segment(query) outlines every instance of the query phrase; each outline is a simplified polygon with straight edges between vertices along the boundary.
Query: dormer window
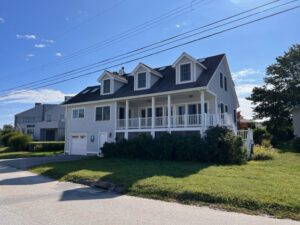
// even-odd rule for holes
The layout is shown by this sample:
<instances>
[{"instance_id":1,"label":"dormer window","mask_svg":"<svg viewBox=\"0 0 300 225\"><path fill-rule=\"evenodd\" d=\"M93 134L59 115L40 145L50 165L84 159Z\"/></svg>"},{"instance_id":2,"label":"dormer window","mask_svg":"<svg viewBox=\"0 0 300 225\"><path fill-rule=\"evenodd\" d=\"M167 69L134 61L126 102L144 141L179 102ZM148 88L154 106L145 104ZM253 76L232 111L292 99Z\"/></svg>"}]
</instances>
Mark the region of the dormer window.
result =
<instances>
[{"instance_id":1,"label":"dormer window","mask_svg":"<svg viewBox=\"0 0 300 225\"><path fill-rule=\"evenodd\" d=\"M111 86L110 83L111 82L110 79L105 79L107 80L103 80L103 94L109 94L111 92L110 87Z\"/></svg>"},{"instance_id":2,"label":"dormer window","mask_svg":"<svg viewBox=\"0 0 300 225\"><path fill-rule=\"evenodd\" d=\"M186 53L182 53L172 65L176 72L176 81L175 79L176 84L181 84L193 82L196 82L204 70L208 70L207 69L202 63L206 60L198 60L194 58Z\"/></svg>"},{"instance_id":3,"label":"dormer window","mask_svg":"<svg viewBox=\"0 0 300 225\"><path fill-rule=\"evenodd\" d=\"M146 72L141 72L143 73L138 73L138 89L145 88L146 88Z\"/></svg>"},{"instance_id":4,"label":"dormer window","mask_svg":"<svg viewBox=\"0 0 300 225\"><path fill-rule=\"evenodd\" d=\"M191 63L186 63L188 64L184 64L180 65L180 82L184 82L191 81Z\"/></svg>"}]
</instances>

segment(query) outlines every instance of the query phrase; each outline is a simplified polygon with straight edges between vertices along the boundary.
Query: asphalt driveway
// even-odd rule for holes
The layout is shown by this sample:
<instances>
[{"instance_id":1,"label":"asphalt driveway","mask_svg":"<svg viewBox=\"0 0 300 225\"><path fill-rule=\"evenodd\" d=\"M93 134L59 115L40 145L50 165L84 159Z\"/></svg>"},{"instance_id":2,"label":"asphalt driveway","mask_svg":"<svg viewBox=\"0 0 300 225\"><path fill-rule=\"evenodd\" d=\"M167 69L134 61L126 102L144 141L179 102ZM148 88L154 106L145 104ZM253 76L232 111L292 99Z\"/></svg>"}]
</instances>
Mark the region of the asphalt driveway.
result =
<instances>
[{"instance_id":1,"label":"asphalt driveway","mask_svg":"<svg viewBox=\"0 0 300 225\"><path fill-rule=\"evenodd\" d=\"M19 169L27 169L27 168L42 164L45 164L54 162L58 162L69 161L78 160L84 158L84 156L80 156L60 155L55 155L55 156L35 157L11 159L1 159L0 162L0 166L8 166L13 167Z\"/></svg>"},{"instance_id":2,"label":"asphalt driveway","mask_svg":"<svg viewBox=\"0 0 300 225\"><path fill-rule=\"evenodd\" d=\"M117 194L99 189L91 188L83 185L66 182L59 182L48 178L0 164L0 225L56 225L61 224L84 225L104 224L117 225L135 225L139 224L164 225L194 224L203 225L267 225L273 224L280 225L300 225L299 222L288 220L280 220L271 218L264 216L254 216L211 209L207 207L199 207L146 199Z\"/></svg>"}]
</instances>

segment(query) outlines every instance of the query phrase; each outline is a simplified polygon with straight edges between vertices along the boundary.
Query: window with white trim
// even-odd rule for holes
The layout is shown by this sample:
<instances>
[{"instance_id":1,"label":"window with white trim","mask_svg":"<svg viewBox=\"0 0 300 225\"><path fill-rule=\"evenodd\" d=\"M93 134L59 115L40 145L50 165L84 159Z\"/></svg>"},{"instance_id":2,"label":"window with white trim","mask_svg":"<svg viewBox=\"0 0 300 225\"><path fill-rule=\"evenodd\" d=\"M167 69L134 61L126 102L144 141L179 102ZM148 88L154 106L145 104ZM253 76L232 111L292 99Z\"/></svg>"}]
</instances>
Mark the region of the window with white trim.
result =
<instances>
[{"instance_id":1,"label":"window with white trim","mask_svg":"<svg viewBox=\"0 0 300 225\"><path fill-rule=\"evenodd\" d=\"M192 81L191 80L191 63L186 63L188 64L184 64L180 65L180 82Z\"/></svg>"},{"instance_id":2,"label":"window with white trim","mask_svg":"<svg viewBox=\"0 0 300 225\"><path fill-rule=\"evenodd\" d=\"M110 106L105 106L101 107L96 107L96 121L106 121L110 120Z\"/></svg>"},{"instance_id":3,"label":"window with white trim","mask_svg":"<svg viewBox=\"0 0 300 225\"><path fill-rule=\"evenodd\" d=\"M103 83L103 93L106 94L110 93L112 91L110 89L111 83L110 79L107 79L102 81Z\"/></svg>"},{"instance_id":4,"label":"window with white trim","mask_svg":"<svg viewBox=\"0 0 300 225\"><path fill-rule=\"evenodd\" d=\"M223 75L224 74L220 73L220 88L223 88Z\"/></svg>"},{"instance_id":5,"label":"window with white trim","mask_svg":"<svg viewBox=\"0 0 300 225\"><path fill-rule=\"evenodd\" d=\"M137 87L138 89L145 88L146 88L146 72L140 72L142 73L138 73Z\"/></svg>"},{"instance_id":6,"label":"window with white trim","mask_svg":"<svg viewBox=\"0 0 300 225\"><path fill-rule=\"evenodd\" d=\"M73 109L73 117L74 119L79 118L84 118L84 109L82 108L80 109Z\"/></svg>"}]
</instances>

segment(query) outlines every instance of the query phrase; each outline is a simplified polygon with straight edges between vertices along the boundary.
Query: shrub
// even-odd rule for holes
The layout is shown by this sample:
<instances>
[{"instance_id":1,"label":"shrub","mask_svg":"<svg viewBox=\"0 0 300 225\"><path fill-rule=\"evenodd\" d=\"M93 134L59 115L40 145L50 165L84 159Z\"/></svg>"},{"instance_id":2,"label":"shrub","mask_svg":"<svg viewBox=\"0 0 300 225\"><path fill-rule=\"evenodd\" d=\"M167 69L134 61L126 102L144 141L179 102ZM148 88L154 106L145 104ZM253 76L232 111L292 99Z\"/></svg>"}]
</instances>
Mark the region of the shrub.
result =
<instances>
[{"instance_id":1,"label":"shrub","mask_svg":"<svg viewBox=\"0 0 300 225\"><path fill-rule=\"evenodd\" d=\"M298 137L294 139L293 142L293 146L296 151L300 152L300 137Z\"/></svg>"},{"instance_id":2,"label":"shrub","mask_svg":"<svg viewBox=\"0 0 300 225\"><path fill-rule=\"evenodd\" d=\"M255 160L270 160L274 158L275 154L275 150L271 148L267 148L262 146L255 146L254 149L254 151L252 155L252 159Z\"/></svg>"},{"instance_id":3,"label":"shrub","mask_svg":"<svg viewBox=\"0 0 300 225\"><path fill-rule=\"evenodd\" d=\"M28 145L28 150L31 151L56 151L63 150L64 148L64 142L30 142Z\"/></svg>"},{"instance_id":4,"label":"shrub","mask_svg":"<svg viewBox=\"0 0 300 225\"><path fill-rule=\"evenodd\" d=\"M253 135L254 143L260 145L262 144L262 140L265 139L269 140L271 139L271 135L268 133L266 129L261 128L257 128L253 131Z\"/></svg>"},{"instance_id":5,"label":"shrub","mask_svg":"<svg viewBox=\"0 0 300 225\"><path fill-rule=\"evenodd\" d=\"M116 157L137 158L146 159L169 160L194 161L224 163L239 163L245 160L245 150L242 148L243 142L241 138L234 136L232 132L224 128L211 128L207 133L206 138L200 138L200 135L181 136L173 133L171 134L168 133L162 134L153 139L150 135L143 134L129 140L121 139L123 140L118 140L114 143L106 143L101 149L105 157Z\"/></svg>"},{"instance_id":6,"label":"shrub","mask_svg":"<svg viewBox=\"0 0 300 225\"><path fill-rule=\"evenodd\" d=\"M15 132L10 132L8 133L7 133L1 136L1 143L5 146L9 146L9 139L14 136L19 135L19 133Z\"/></svg>"},{"instance_id":7,"label":"shrub","mask_svg":"<svg viewBox=\"0 0 300 225\"><path fill-rule=\"evenodd\" d=\"M262 146L266 148L272 148L272 145L270 140L268 139L263 139L261 143Z\"/></svg>"},{"instance_id":8,"label":"shrub","mask_svg":"<svg viewBox=\"0 0 300 225\"><path fill-rule=\"evenodd\" d=\"M246 155L246 151L243 147L243 142L241 137L234 136L234 135L228 128L220 127L216 126L218 127L213 127L207 130L206 133L206 138L205 138L208 144L209 148L209 162L224 163L240 163L244 161Z\"/></svg>"},{"instance_id":9,"label":"shrub","mask_svg":"<svg viewBox=\"0 0 300 225\"><path fill-rule=\"evenodd\" d=\"M22 134L20 134L12 136L9 140L9 146L13 148L15 150L26 150L27 148L28 143L32 140L30 136Z\"/></svg>"}]
</instances>

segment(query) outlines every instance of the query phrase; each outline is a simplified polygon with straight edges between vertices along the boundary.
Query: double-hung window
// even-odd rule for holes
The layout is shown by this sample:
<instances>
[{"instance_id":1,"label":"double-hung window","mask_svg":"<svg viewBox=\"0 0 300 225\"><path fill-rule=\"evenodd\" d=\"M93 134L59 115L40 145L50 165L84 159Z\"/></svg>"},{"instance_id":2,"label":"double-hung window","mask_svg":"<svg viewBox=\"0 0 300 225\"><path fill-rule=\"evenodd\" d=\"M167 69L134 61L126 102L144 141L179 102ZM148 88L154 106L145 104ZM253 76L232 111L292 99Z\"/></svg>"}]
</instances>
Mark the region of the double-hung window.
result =
<instances>
[{"instance_id":1,"label":"double-hung window","mask_svg":"<svg viewBox=\"0 0 300 225\"><path fill-rule=\"evenodd\" d=\"M106 121L110 120L110 106L104 106L102 107L97 107L96 110L96 121Z\"/></svg>"},{"instance_id":2,"label":"double-hung window","mask_svg":"<svg viewBox=\"0 0 300 225\"><path fill-rule=\"evenodd\" d=\"M180 65L180 82L192 81L191 80L191 64L189 63L185 64Z\"/></svg>"},{"instance_id":3,"label":"double-hung window","mask_svg":"<svg viewBox=\"0 0 300 225\"><path fill-rule=\"evenodd\" d=\"M220 73L220 88L223 88L223 75L224 74Z\"/></svg>"},{"instance_id":4,"label":"double-hung window","mask_svg":"<svg viewBox=\"0 0 300 225\"><path fill-rule=\"evenodd\" d=\"M224 88L226 92L227 90L227 77L224 76Z\"/></svg>"},{"instance_id":5,"label":"double-hung window","mask_svg":"<svg viewBox=\"0 0 300 225\"><path fill-rule=\"evenodd\" d=\"M111 86L110 83L111 82L110 79L105 79L107 80L103 80L103 93L105 94L109 94L111 92L110 87Z\"/></svg>"},{"instance_id":6,"label":"double-hung window","mask_svg":"<svg viewBox=\"0 0 300 225\"><path fill-rule=\"evenodd\" d=\"M146 72L141 72L143 73L138 73L138 84L137 82L138 89L145 88L146 88Z\"/></svg>"},{"instance_id":7,"label":"double-hung window","mask_svg":"<svg viewBox=\"0 0 300 225\"><path fill-rule=\"evenodd\" d=\"M73 118L84 118L84 109L74 109L73 112Z\"/></svg>"}]
</instances>

